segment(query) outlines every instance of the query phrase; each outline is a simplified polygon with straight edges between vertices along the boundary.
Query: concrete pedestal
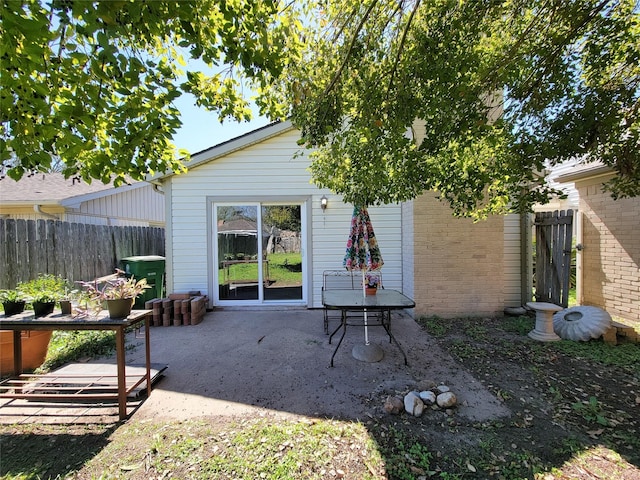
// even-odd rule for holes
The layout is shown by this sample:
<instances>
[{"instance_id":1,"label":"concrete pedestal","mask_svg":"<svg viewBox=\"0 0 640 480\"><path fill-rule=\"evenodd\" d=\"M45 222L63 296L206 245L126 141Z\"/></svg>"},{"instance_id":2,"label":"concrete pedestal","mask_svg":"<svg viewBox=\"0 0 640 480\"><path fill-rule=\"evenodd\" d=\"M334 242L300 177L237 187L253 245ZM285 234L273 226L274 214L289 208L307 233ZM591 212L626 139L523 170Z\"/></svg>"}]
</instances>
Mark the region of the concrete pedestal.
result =
<instances>
[{"instance_id":1,"label":"concrete pedestal","mask_svg":"<svg viewBox=\"0 0 640 480\"><path fill-rule=\"evenodd\" d=\"M364 362L373 363L381 361L384 356L384 350L377 344L370 343L368 344L357 344L353 347L352 352L353 357L358 360Z\"/></svg>"},{"instance_id":2,"label":"concrete pedestal","mask_svg":"<svg viewBox=\"0 0 640 480\"><path fill-rule=\"evenodd\" d=\"M553 314L564 309L564 308L554 304L545 302L529 302L525 305L536 312L536 321L535 328L527 335L531 338L535 340L547 342L560 340L560 337L554 332L553 323Z\"/></svg>"}]
</instances>

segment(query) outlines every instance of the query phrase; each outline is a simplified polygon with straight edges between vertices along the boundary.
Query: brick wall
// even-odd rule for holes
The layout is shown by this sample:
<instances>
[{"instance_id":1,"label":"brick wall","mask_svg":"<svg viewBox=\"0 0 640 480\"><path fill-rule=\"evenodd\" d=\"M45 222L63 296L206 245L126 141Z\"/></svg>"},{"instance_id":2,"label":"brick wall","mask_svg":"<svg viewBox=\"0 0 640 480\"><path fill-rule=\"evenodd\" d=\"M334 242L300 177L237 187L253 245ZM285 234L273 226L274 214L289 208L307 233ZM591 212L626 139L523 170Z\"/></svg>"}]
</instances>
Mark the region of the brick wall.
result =
<instances>
[{"instance_id":1,"label":"brick wall","mask_svg":"<svg viewBox=\"0 0 640 480\"><path fill-rule=\"evenodd\" d=\"M504 291L504 217L495 217L476 223L470 220L453 217L449 206L436 200L433 192L422 195L413 201L414 234L414 297L416 304L415 315L437 315L443 317L491 315L502 312L505 306Z\"/></svg>"},{"instance_id":2,"label":"brick wall","mask_svg":"<svg viewBox=\"0 0 640 480\"><path fill-rule=\"evenodd\" d=\"M579 192L582 216L582 268L583 304L601 307L606 310L610 315L640 322L640 198L622 199L614 201L608 193L602 191L600 183L607 179L600 178L596 180L577 182L576 186Z\"/></svg>"}]
</instances>

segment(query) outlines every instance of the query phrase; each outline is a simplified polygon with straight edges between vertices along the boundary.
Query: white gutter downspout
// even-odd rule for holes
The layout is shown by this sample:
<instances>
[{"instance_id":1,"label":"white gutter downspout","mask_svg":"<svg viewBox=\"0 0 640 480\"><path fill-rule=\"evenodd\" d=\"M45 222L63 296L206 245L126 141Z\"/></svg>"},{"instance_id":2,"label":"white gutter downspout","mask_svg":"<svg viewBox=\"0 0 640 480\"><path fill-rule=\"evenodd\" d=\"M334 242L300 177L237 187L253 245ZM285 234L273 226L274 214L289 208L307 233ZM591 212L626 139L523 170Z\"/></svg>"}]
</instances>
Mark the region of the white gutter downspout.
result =
<instances>
[{"instance_id":1,"label":"white gutter downspout","mask_svg":"<svg viewBox=\"0 0 640 480\"><path fill-rule=\"evenodd\" d=\"M35 212L47 218L55 220L59 220L59 217L55 215L42 211L41 206L42 205L36 204L35 203L33 207Z\"/></svg>"}]
</instances>

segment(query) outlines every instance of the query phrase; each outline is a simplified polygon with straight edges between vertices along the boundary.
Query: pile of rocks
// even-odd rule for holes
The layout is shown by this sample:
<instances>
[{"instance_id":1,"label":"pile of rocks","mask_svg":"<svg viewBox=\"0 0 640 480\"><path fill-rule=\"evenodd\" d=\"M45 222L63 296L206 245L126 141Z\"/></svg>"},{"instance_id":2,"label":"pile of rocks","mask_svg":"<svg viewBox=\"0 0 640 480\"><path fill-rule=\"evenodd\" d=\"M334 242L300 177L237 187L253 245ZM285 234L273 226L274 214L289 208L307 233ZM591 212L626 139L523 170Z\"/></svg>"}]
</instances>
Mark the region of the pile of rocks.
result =
<instances>
[{"instance_id":1,"label":"pile of rocks","mask_svg":"<svg viewBox=\"0 0 640 480\"><path fill-rule=\"evenodd\" d=\"M448 414L453 414L453 409L457 404L457 398L447 385L441 384L439 385L433 385L427 388L422 387L415 390L411 390L403 396L388 396L384 404L384 409L388 414L399 415L404 411L413 416L420 417L427 408L444 411Z\"/></svg>"}]
</instances>

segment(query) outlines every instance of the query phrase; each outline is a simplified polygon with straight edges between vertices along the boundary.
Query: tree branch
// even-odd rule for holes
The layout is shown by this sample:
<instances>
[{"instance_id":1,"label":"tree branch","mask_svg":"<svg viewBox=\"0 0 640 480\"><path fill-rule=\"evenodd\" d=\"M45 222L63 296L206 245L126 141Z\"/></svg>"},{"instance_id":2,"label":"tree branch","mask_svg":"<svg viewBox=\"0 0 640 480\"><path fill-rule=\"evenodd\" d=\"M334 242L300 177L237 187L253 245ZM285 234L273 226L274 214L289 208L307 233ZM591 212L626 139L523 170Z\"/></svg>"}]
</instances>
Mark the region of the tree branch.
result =
<instances>
[{"instance_id":1,"label":"tree branch","mask_svg":"<svg viewBox=\"0 0 640 480\"><path fill-rule=\"evenodd\" d=\"M393 68L390 75L389 82L385 96L387 100L392 88L394 78L397 72L397 68L399 64L401 58L402 52L410 27L422 0L417 0L406 24L403 30L402 35L400 42L398 46L397 54L394 63Z\"/></svg>"},{"instance_id":2,"label":"tree branch","mask_svg":"<svg viewBox=\"0 0 640 480\"><path fill-rule=\"evenodd\" d=\"M371 4L360 21L353 35L345 56L342 63L339 68L334 75L329 85L324 89L323 95L327 95L333 88L337 82L343 71L351 55L351 52L353 49L358 36L369 16L379 0L373 0Z\"/></svg>"},{"instance_id":3,"label":"tree branch","mask_svg":"<svg viewBox=\"0 0 640 480\"><path fill-rule=\"evenodd\" d=\"M524 98L529 97L540 83L548 71L549 65L549 59L557 57L560 52L568 43L572 39L606 7L610 2L610 0L604 0L590 12L582 18L582 20L569 31L559 43L558 41L550 53L542 58L541 66L543 66L542 71L537 70L531 73L524 83L526 85L529 81L533 81ZM533 78L535 74L538 74L535 80Z\"/></svg>"}]
</instances>

